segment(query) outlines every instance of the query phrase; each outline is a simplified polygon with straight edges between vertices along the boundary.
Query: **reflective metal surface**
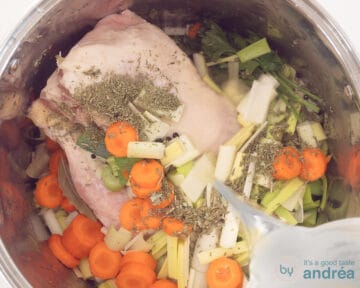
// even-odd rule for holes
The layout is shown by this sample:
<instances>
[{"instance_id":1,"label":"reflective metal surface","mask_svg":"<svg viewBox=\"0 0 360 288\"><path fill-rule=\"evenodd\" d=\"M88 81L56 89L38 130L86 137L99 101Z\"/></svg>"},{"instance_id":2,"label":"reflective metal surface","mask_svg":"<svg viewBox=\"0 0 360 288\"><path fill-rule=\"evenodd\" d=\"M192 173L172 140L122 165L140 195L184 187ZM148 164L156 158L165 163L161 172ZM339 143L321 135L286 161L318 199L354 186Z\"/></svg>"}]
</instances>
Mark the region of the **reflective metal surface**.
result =
<instances>
[{"instance_id":1,"label":"reflective metal surface","mask_svg":"<svg viewBox=\"0 0 360 288\"><path fill-rule=\"evenodd\" d=\"M337 27L309 0L210 0L206 1L194 0L177 1L173 0L162 1L158 0L44 0L24 18L22 22L0 50L0 119L10 119L25 113L28 101L38 95L47 78L55 68L55 57L60 51L63 55L102 17L129 7L149 21L162 27L190 21L204 15L217 19L224 25L240 32L250 29L268 37L272 46L293 65L313 90L324 98L329 116L328 124L331 128L330 142L334 150L346 151L351 145L351 134L349 122L349 113L358 109L355 103L360 93L360 64L346 40L338 31ZM21 167L26 165L27 144L25 139L12 147L0 134L0 233L2 240L0 244L0 267L14 287L81 287L86 285L74 277L72 272L64 268L51 254L45 243L39 237L34 228L39 229L36 221L37 217L33 212L32 197L33 182L21 173ZM18 120L12 120L20 133L24 133L23 124ZM354 202L359 194L355 190Z\"/></svg>"}]
</instances>

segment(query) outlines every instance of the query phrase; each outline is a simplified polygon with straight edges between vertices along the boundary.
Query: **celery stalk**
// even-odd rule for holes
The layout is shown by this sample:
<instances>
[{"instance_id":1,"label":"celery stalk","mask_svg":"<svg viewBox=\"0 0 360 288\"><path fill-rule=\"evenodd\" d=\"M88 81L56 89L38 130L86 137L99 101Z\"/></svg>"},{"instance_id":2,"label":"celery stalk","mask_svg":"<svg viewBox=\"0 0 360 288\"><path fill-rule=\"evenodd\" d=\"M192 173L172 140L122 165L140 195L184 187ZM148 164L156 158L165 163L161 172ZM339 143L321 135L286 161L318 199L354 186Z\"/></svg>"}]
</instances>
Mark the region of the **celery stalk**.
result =
<instances>
[{"instance_id":1,"label":"celery stalk","mask_svg":"<svg viewBox=\"0 0 360 288\"><path fill-rule=\"evenodd\" d=\"M305 214L304 219L303 225L309 227L315 226L316 225L317 215L317 209L315 208L310 210Z\"/></svg>"},{"instance_id":2,"label":"celery stalk","mask_svg":"<svg viewBox=\"0 0 360 288\"><path fill-rule=\"evenodd\" d=\"M177 258L178 262L177 261L178 267L178 271L177 280L178 288L186 288L188 283L190 266L190 237L188 237L184 239L180 239L178 243L178 254Z\"/></svg>"},{"instance_id":3,"label":"celery stalk","mask_svg":"<svg viewBox=\"0 0 360 288\"><path fill-rule=\"evenodd\" d=\"M168 276L168 257L166 257L157 275L157 278L160 279L166 279Z\"/></svg>"},{"instance_id":4,"label":"celery stalk","mask_svg":"<svg viewBox=\"0 0 360 288\"><path fill-rule=\"evenodd\" d=\"M156 245L154 244L161 238L166 238L166 234L163 230L159 230L150 237L147 240L148 243L152 245Z\"/></svg>"},{"instance_id":5,"label":"celery stalk","mask_svg":"<svg viewBox=\"0 0 360 288\"><path fill-rule=\"evenodd\" d=\"M242 63L253 59L269 53L271 52L271 48L270 48L266 39L267 38L263 38L255 42L239 51L236 53Z\"/></svg>"},{"instance_id":6,"label":"celery stalk","mask_svg":"<svg viewBox=\"0 0 360 288\"><path fill-rule=\"evenodd\" d=\"M155 258L153 259L158 260L162 257L167 253L167 247L165 246L163 247L155 253L151 253L151 255Z\"/></svg>"},{"instance_id":7,"label":"celery stalk","mask_svg":"<svg viewBox=\"0 0 360 288\"><path fill-rule=\"evenodd\" d=\"M281 206L279 206L274 212L279 218L283 220L287 223L291 225L296 225L298 223L297 221L290 211Z\"/></svg>"},{"instance_id":8,"label":"celery stalk","mask_svg":"<svg viewBox=\"0 0 360 288\"><path fill-rule=\"evenodd\" d=\"M304 183L303 181L296 177L286 182L284 186L274 198L270 201L266 207L266 211L267 213L271 213L275 210L276 210L278 206L292 196L292 194L298 190Z\"/></svg>"},{"instance_id":9,"label":"celery stalk","mask_svg":"<svg viewBox=\"0 0 360 288\"><path fill-rule=\"evenodd\" d=\"M224 144L226 145L234 145L236 148L236 150L240 149L252 135L256 126L253 124L248 125L248 126L241 128L242 129L238 132L230 139Z\"/></svg>"},{"instance_id":10,"label":"celery stalk","mask_svg":"<svg viewBox=\"0 0 360 288\"><path fill-rule=\"evenodd\" d=\"M321 178L322 182L322 197L320 205L320 209L322 212L325 208L327 201L327 196L328 184L326 176L324 176Z\"/></svg>"},{"instance_id":11,"label":"celery stalk","mask_svg":"<svg viewBox=\"0 0 360 288\"><path fill-rule=\"evenodd\" d=\"M178 263L177 259L178 255L178 237L166 236L167 238L167 247L168 267L168 274L169 278L171 278L177 280L178 276Z\"/></svg>"},{"instance_id":12,"label":"celery stalk","mask_svg":"<svg viewBox=\"0 0 360 288\"><path fill-rule=\"evenodd\" d=\"M79 268L84 278L84 279L91 278L93 276L90 269L88 258L85 258L81 259L79 264Z\"/></svg>"}]
</instances>

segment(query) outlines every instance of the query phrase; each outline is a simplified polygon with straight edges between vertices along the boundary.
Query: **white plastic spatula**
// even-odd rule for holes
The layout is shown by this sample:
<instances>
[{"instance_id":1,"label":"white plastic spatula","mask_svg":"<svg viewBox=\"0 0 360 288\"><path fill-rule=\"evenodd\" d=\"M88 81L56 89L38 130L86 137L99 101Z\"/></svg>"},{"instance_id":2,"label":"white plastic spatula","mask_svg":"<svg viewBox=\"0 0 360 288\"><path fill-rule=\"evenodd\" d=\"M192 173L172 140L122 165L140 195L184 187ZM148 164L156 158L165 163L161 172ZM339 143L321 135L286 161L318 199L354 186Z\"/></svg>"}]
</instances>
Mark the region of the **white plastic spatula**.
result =
<instances>
[{"instance_id":1,"label":"white plastic spatula","mask_svg":"<svg viewBox=\"0 0 360 288\"><path fill-rule=\"evenodd\" d=\"M246 227L251 256L250 265L250 280L245 288L360 288L360 218L353 218L336 221L321 225L314 228L287 225L273 217L267 215L238 199L232 190L221 182L215 181L214 186L232 206Z\"/></svg>"}]
</instances>

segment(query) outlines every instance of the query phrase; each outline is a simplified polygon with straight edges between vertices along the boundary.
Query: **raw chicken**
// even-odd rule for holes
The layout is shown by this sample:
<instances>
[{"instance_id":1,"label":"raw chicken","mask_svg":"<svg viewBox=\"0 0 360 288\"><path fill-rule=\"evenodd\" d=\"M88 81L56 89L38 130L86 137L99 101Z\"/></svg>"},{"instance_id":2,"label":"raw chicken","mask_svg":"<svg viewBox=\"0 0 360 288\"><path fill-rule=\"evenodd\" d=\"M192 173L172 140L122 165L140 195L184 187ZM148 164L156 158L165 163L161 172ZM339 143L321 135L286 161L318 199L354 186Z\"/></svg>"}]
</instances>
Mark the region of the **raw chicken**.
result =
<instances>
[{"instance_id":1,"label":"raw chicken","mask_svg":"<svg viewBox=\"0 0 360 288\"><path fill-rule=\"evenodd\" d=\"M216 151L219 145L231 137L239 128L236 119L236 112L232 105L223 97L217 94L201 80L194 66L187 56L163 31L131 12L127 10L120 14L110 15L99 22L93 31L89 32L78 44L74 46L59 66L58 72L50 78L47 86L44 90L41 97L60 104L65 101L73 111L73 115L82 116L77 120L82 124L86 121L86 117L73 96L76 88L82 85L92 84L96 81L101 81L104 75L109 72L135 77L140 73L147 75L157 87L165 87L170 84L174 85L172 91L186 107L179 123L173 123L172 130L188 135L200 152L209 151ZM104 128L110 124L101 117L91 117L99 126ZM83 72L98 69L102 72L95 78Z\"/></svg>"},{"instance_id":2,"label":"raw chicken","mask_svg":"<svg viewBox=\"0 0 360 288\"><path fill-rule=\"evenodd\" d=\"M69 121L87 125L90 118L100 127L104 128L110 124L104 117L96 114L88 115L77 101L73 95L76 88L82 85L92 84L96 81L101 81L103 76L107 73L126 74L135 77L140 73L144 74L152 80L154 85L161 87L173 84L172 91L184 105L184 112L181 119L178 123L172 123L172 130L188 135L197 149L201 152L217 150L219 146L239 130L234 107L222 96L218 95L202 81L192 63L188 58L165 33L155 26L150 24L130 11L124 11L123 13L106 17L97 24L94 30L88 33L69 53L59 64L59 68L49 79L47 85L43 90L39 99L32 105L30 116L39 127L43 128L50 137L57 140L66 152L75 186L79 194L105 226L114 225L119 226L118 214L121 207L128 197L126 192L112 193L107 191L96 171L101 163L97 160L91 159L90 154L80 149L72 138L59 133L67 131L63 126L59 131L59 122L51 123L53 115L61 114ZM98 77L92 77L83 72L93 68L102 70ZM42 120L42 114L48 115ZM63 108L65 102L67 110Z\"/></svg>"}]
</instances>

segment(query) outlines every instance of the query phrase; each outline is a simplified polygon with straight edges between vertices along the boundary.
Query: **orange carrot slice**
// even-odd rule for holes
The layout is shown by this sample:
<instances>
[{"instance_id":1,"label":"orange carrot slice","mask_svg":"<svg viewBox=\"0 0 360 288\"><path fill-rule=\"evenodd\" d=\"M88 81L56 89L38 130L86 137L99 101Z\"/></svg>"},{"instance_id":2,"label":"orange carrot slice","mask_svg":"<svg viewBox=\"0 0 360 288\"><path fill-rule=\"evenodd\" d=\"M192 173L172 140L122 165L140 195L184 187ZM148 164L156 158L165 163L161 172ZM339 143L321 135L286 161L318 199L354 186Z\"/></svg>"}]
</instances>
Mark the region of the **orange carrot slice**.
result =
<instances>
[{"instance_id":1,"label":"orange carrot slice","mask_svg":"<svg viewBox=\"0 0 360 288\"><path fill-rule=\"evenodd\" d=\"M65 249L61 241L61 236L57 234L54 234L49 237L48 242L49 247L52 252L57 259L67 267L70 268L74 268L79 264L79 260L77 259L70 253Z\"/></svg>"},{"instance_id":2,"label":"orange carrot slice","mask_svg":"<svg viewBox=\"0 0 360 288\"><path fill-rule=\"evenodd\" d=\"M242 287L243 281L243 276L244 278L243 272L240 266L236 261L226 257L222 257L217 259L210 263L208 270L206 274L207 283L209 288L237 288Z\"/></svg>"},{"instance_id":3,"label":"orange carrot slice","mask_svg":"<svg viewBox=\"0 0 360 288\"><path fill-rule=\"evenodd\" d=\"M152 284L149 288L177 288L178 286L174 282L167 279L162 279L158 280Z\"/></svg>"},{"instance_id":4,"label":"orange carrot slice","mask_svg":"<svg viewBox=\"0 0 360 288\"><path fill-rule=\"evenodd\" d=\"M127 263L121 270L119 274L116 278L116 283L117 287L124 288L149 288L150 285L154 283L156 279L156 275L154 271L146 265L135 263Z\"/></svg>"},{"instance_id":5,"label":"orange carrot slice","mask_svg":"<svg viewBox=\"0 0 360 288\"><path fill-rule=\"evenodd\" d=\"M127 157L127 149L128 143L134 141L138 141L138 134L135 128L128 123L124 122L116 122L107 128L105 136L105 145L108 152L117 157Z\"/></svg>"},{"instance_id":6,"label":"orange carrot slice","mask_svg":"<svg viewBox=\"0 0 360 288\"><path fill-rule=\"evenodd\" d=\"M64 197L61 203L61 208L65 210L67 212L72 212L76 210L76 207L67 199L69 198Z\"/></svg>"},{"instance_id":7,"label":"orange carrot slice","mask_svg":"<svg viewBox=\"0 0 360 288\"><path fill-rule=\"evenodd\" d=\"M142 223L144 224L147 229L159 229L161 225L161 217L158 213L157 209L153 206L150 199L145 199L141 210L140 215L142 219Z\"/></svg>"},{"instance_id":8,"label":"orange carrot slice","mask_svg":"<svg viewBox=\"0 0 360 288\"><path fill-rule=\"evenodd\" d=\"M302 162L303 160L300 176L303 179L309 181L314 181L322 177L325 173L327 166L328 160L327 158L322 151L318 148L308 148L304 150L303 150L301 156L302 154Z\"/></svg>"},{"instance_id":9,"label":"orange carrot slice","mask_svg":"<svg viewBox=\"0 0 360 288\"><path fill-rule=\"evenodd\" d=\"M169 235L175 237L184 237L188 236L191 232L192 231L192 227L190 225L186 225L183 221L173 218L168 217L163 220L162 227L162 229Z\"/></svg>"},{"instance_id":10,"label":"orange carrot slice","mask_svg":"<svg viewBox=\"0 0 360 288\"><path fill-rule=\"evenodd\" d=\"M58 177L53 174L49 174L41 178L37 183L35 193L35 199L38 204L38 205L49 208L54 208L58 207L61 203L63 199L63 193L58 184L58 179L56 178Z\"/></svg>"},{"instance_id":11,"label":"orange carrot slice","mask_svg":"<svg viewBox=\"0 0 360 288\"><path fill-rule=\"evenodd\" d=\"M291 179L300 175L302 165L300 159L300 155L298 151L293 147L284 147L278 154L275 158L273 162L273 178L280 180L287 180Z\"/></svg>"},{"instance_id":12,"label":"orange carrot slice","mask_svg":"<svg viewBox=\"0 0 360 288\"><path fill-rule=\"evenodd\" d=\"M74 256L79 259L83 258L88 257L91 250L95 245L103 240L104 234L100 230L102 225L98 222L90 219L85 216L86 215L78 214L71 223L65 230L63 234L62 241L65 248Z\"/></svg>"},{"instance_id":13,"label":"orange carrot slice","mask_svg":"<svg viewBox=\"0 0 360 288\"><path fill-rule=\"evenodd\" d=\"M122 257L120 265L120 270L126 265L130 263L134 263L141 264L153 270L155 270L156 265L157 263L155 259L148 253L141 251L137 251L133 250L135 251L129 251Z\"/></svg>"},{"instance_id":14,"label":"orange carrot slice","mask_svg":"<svg viewBox=\"0 0 360 288\"><path fill-rule=\"evenodd\" d=\"M120 270L120 265L122 257L120 253L109 249L104 242L100 242L94 246L91 250L89 256L89 263L90 269L93 275L101 279L110 279L116 277Z\"/></svg>"},{"instance_id":15,"label":"orange carrot slice","mask_svg":"<svg viewBox=\"0 0 360 288\"><path fill-rule=\"evenodd\" d=\"M122 207L120 211L119 218L121 226L130 231L134 231L142 230L146 228L142 221L141 212L144 202L144 200L139 198L134 198L125 203Z\"/></svg>"}]
</instances>

